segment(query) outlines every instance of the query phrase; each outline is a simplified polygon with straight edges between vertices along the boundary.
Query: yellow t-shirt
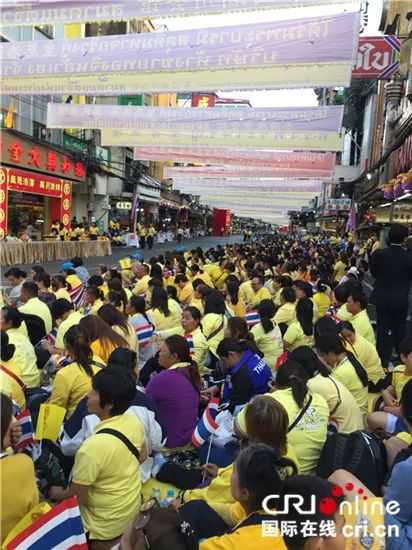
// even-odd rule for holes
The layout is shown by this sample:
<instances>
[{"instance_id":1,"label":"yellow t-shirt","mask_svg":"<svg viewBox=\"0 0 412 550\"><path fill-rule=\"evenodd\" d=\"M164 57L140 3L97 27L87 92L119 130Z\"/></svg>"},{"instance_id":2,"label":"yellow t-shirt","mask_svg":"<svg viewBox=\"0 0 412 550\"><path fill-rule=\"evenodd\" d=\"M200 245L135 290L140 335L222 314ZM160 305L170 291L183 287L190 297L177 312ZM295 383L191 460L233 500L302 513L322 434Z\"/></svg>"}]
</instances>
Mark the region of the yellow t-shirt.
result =
<instances>
[{"instance_id":1,"label":"yellow t-shirt","mask_svg":"<svg viewBox=\"0 0 412 550\"><path fill-rule=\"evenodd\" d=\"M313 296L313 300L317 308L319 316L320 317L324 316L331 304L331 301L327 293L323 292L316 292Z\"/></svg>"},{"instance_id":2,"label":"yellow t-shirt","mask_svg":"<svg viewBox=\"0 0 412 550\"><path fill-rule=\"evenodd\" d=\"M118 347L112 341L108 340L102 340L98 339L93 341L90 346L93 352L93 355L100 357L104 363L107 363L108 359L111 354Z\"/></svg>"},{"instance_id":3,"label":"yellow t-shirt","mask_svg":"<svg viewBox=\"0 0 412 550\"><path fill-rule=\"evenodd\" d=\"M368 315L366 309L361 311L355 315L351 317L351 323L356 333L361 335L374 346L376 345L376 341L374 331L372 326Z\"/></svg>"},{"instance_id":4,"label":"yellow t-shirt","mask_svg":"<svg viewBox=\"0 0 412 550\"><path fill-rule=\"evenodd\" d=\"M52 318L50 310L48 306L38 298L34 297L29 300L24 304L17 309L22 313L25 314L35 315L44 321L46 333L47 335L52 329Z\"/></svg>"},{"instance_id":5,"label":"yellow t-shirt","mask_svg":"<svg viewBox=\"0 0 412 550\"><path fill-rule=\"evenodd\" d=\"M69 292L65 288L61 288L54 292L56 299L65 299L70 302L72 302Z\"/></svg>"},{"instance_id":6,"label":"yellow t-shirt","mask_svg":"<svg viewBox=\"0 0 412 550\"><path fill-rule=\"evenodd\" d=\"M4 393L13 399L22 411L26 408L26 401L24 391L22 386L23 382L23 376L20 367L17 362L12 359L8 361L1 361L0 368L0 380L1 392ZM6 368L12 375L5 371ZM19 380L16 380L13 376L14 375Z\"/></svg>"},{"instance_id":7,"label":"yellow t-shirt","mask_svg":"<svg viewBox=\"0 0 412 550\"><path fill-rule=\"evenodd\" d=\"M289 325L287 330L283 337L284 341L290 344L290 349L293 350L300 346L305 346L314 347L314 336L312 335L309 336L304 333L302 327L298 321L294 321Z\"/></svg>"},{"instance_id":8,"label":"yellow t-shirt","mask_svg":"<svg viewBox=\"0 0 412 550\"><path fill-rule=\"evenodd\" d=\"M351 392L357 403L363 415L367 413L368 401L368 387L363 385L348 357L344 358L333 370L333 376L338 380Z\"/></svg>"},{"instance_id":9,"label":"yellow t-shirt","mask_svg":"<svg viewBox=\"0 0 412 550\"><path fill-rule=\"evenodd\" d=\"M28 388L37 387L40 383L40 374L37 365L37 358L32 344L27 336L25 336L17 329L7 329L7 334L9 338L9 343L14 345L16 349L13 356L12 360L19 365L22 375L23 381Z\"/></svg>"},{"instance_id":10,"label":"yellow t-shirt","mask_svg":"<svg viewBox=\"0 0 412 550\"><path fill-rule=\"evenodd\" d=\"M204 314L204 307L203 303L201 299L197 299L193 298L190 304L190 306L195 307L199 310L202 315Z\"/></svg>"},{"instance_id":11,"label":"yellow t-shirt","mask_svg":"<svg viewBox=\"0 0 412 550\"><path fill-rule=\"evenodd\" d=\"M72 310L69 314L67 318L59 325L57 333L55 347L58 349L65 350L64 337L69 328L73 326L78 325L83 316L79 311Z\"/></svg>"},{"instance_id":12,"label":"yellow t-shirt","mask_svg":"<svg viewBox=\"0 0 412 550\"><path fill-rule=\"evenodd\" d=\"M325 399L317 393L311 393L312 397L312 401L308 409L299 422L288 434L288 441L292 446L299 462L301 474L311 474L315 471L319 457L327 436L327 428L329 420L329 408ZM295 421L301 410L296 403L292 394L292 390L289 388L275 391L276 392L266 394L283 405L288 415L290 425ZM240 411L236 419L236 423L241 431L246 432L245 413L245 408Z\"/></svg>"},{"instance_id":13,"label":"yellow t-shirt","mask_svg":"<svg viewBox=\"0 0 412 550\"><path fill-rule=\"evenodd\" d=\"M39 496L35 476L34 465L32 459L24 454L17 454L3 457L1 460L0 475L1 513L1 542L3 543L7 536L20 520L26 515L38 504Z\"/></svg>"},{"instance_id":14,"label":"yellow t-shirt","mask_svg":"<svg viewBox=\"0 0 412 550\"><path fill-rule=\"evenodd\" d=\"M89 231L90 235L98 235L99 233L99 229L96 225L96 227L92 226L90 226Z\"/></svg>"},{"instance_id":15,"label":"yellow t-shirt","mask_svg":"<svg viewBox=\"0 0 412 550\"><path fill-rule=\"evenodd\" d=\"M216 356L216 351L219 344L224 338L224 331L227 323L226 316L213 313L209 313L204 316L202 320L202 325L203 333L207 341L208 346L210 351ZM221 329L213 337L209 338L212 333L218 329Z\"/></svg>"},{"instance_id":16,"label":"yellow t-shirt","mask_svg":"<svg viewBox=\"0 0 412 550\"><path fill-rule=\"evenodd\" d=\"M60 406L66 409L67 413L67 418L71 416L81 399L83 399L91 389L91 378L77 362L74 362L59 370L56 375L54 380L50 399L50 403ZM92 365L93 374L99 371L99 367Z\"/></svg>"},{"instance_id":17,"label":"yellow t-shirt","mask_svg":"<svg viewBox=\"0 0 412 550\"><path fill-rule=\"evenodd\" d=\"M250 280L242 283L239 288L239 297L241 297L245 303L249 303L249 298L250 294L254 294L251 286L251 282Z\"/></svg>"},{"instance_id":18,"label":"yellow t-shirt","mask_svg":"<svg viewBox=\"0 0 412 550\"><path fill-rule=\"evenodd\" d=\"M121 336L126 339L127 342L130 349L137 353L138 353L138 342L136 333L132 326L128 323L127 332L124 331L121 326L116 325L112 326L112 328L115 332Z\"/></svg>"},{"instance_id":19,"label":"yellow t-shirt","mask_svg":"<svg viewBox=\"0 0 412 550\"><path fill-rule=\"evenodd\" d=\"M244 302L242 298L239 295L238 301L236 305L234 304L230 301L228 303L229 306L233 312L234 316L238 317L245 318L246 314L246 307Z\"/></svg>"},{"instance_id":20,"label":"yellow t-shirt","mask_svg":"<svg viewBox=\"0 0 412 550\"><path fill-rule=\"evenodd\" d=\"M148 310L147 314L152 318L156 327L156 330L161 330L159 331L167 330L180 325L180 318L177 326L176 322L176 318L172 314L172 313L169 307L170 315L166 317L163 312L158 309L152 309Z\"/></svg>"},{"instance_id":21,"label":"yellow t-shirt","mask_svg":"<svg viewBox=\"0 0 412 550\"><path fill-rule=\"evenodd\" d=\"M346 304L343 304L337 311L336 316L342 321L351 321L353 317L353 316L347 309Z\"/></svg>"},{"instance_id":22,"label":"yellow t-shirt","mask_svg":"<svg viewBox=\"0 0 412 550\"><path fill-rule=\"evenodd\" d=\"M408 381L412 379L412 375L405 374L406 367L402 364L395 367L392 372L392 386L394 387L397 399L399 401L402 395L403 388Z\"/></svg>"},{"instance_id":23,"label":"yellow t-shirt","mask_svg":"<svg viewBox=\"0 0 412 550\"><path fill-rule=\"evenodd\" d=\"M345 272L347 265L341 261L340 260L335 264L334 269L335 272L336 270L336 274L334 278L334 281L338 282L342 279L345 274Z\"/></svg>"},{"instance_id":24,"label":"yellow t-shirt","mask_svg":"<svg viewBox=\"0 0 412 550\"><path fill-rule=\"evenodd\" d=\"M193 279L193 281L192 282L198 279L202 280L207 286L213 287L213 285L212 280L210 276L207 272L202 272L204 273L197 273Z\"/></svg>"},{"instance_id":25,"label":"yellow t-shirt","mask_svg":"<svg viewBox=\"0 0 412 550\"><path fill-rule=\"evenodd\" d=\"M189 283L186 283L184 287L178 289L178 298L181 304L185 306L190 304L193 299L193 289L192 284L188 282Z\"/></svg>"},{"instance_id":26,"label":"yellow t-shirt","mask_svg":"<svg viewBox=\"0 0 412 550\"><path fill-rule=\"evenodd\" d=\"M81 515L85 531L90 533L90 538L100 540L110 540L122 534L126 527L139 513L141 501L141 479L138 461L123 442L111 434L98 434L102 429L110 428L120 432L140 451L144 443L144 429L142 423L133 414L125 413L102 421L96 427L92 436L85 440L76 454L72 482L89 487L87 502L80 506Z\"/></svg>"},{"instance_id":27,"label":"yellow t-shirt","mask_svg":"<svg viewBox=\"0 0 412 550\"><path fill-rule=\"evenodd\" d=\"M374 345L373 345L360 334L356 334L353 349L355 354L367 373L368 379L374 383L376 383L385 377L385 373L382 366L380 358Z\"/></svg>"},{"instance_id":28,"label":"yellow t-shirt","mask_svg":"<svg viewBox=\"0 0 412 550\"><path fill-rule=\"evenodd\" d=\"M260 302L264 299L271 299L272 297L270 292L269 289L263 286L264 287L260 288L257 292L252 291L252 292L248 294L248 306L253 308L258 306Z\"/></svg>"},{"instance_id":29,"label":"yellow t-shirt","mask_svg":"<svg viewBox=\"0 0 412 550\"><path fill-rule=\"evenodd\" d=\"M264 360L269 367L274 371L278 357L283 354L283 344L281 332L278 326L274 322L274 328L266 334L261 323L259 323L251 329L255 342L260 351L264 354Z\"/></svg>"},{"instance_id":30,"label":"yellow t-shirt","mask_svg":"<svg viewBox=\"0 0 412 550\"><path fill-rule=\"evenodd\" d=\"M150 275L146 275L137 281L132 291L134 295L140 296L144 296L146 293L148 289L148 283L150 279Z\"/></svg>"},{"instance_id":31,"label":"yellow t-shirt","mask_svg":"<svg viewBox=\"0 0 412 550\"><path fill-rule=\"evenodd\" d=\"M66 278L67 284L68 282L71 286L72 290L82 285L83 284L79 278L76 274L68 274Z\"/></svg>"},{"instance_id":32,"label":"yellow t-shirt","mask_svg":"<svg viewBox=\"0 0 412 550\"><path fill-rule=\"evenodd\" d=\"M279 308L275 315L274 319L277 324L286 323L288 326L296 320L296 303L287 302Z\"/></svg>"}]
</instances>

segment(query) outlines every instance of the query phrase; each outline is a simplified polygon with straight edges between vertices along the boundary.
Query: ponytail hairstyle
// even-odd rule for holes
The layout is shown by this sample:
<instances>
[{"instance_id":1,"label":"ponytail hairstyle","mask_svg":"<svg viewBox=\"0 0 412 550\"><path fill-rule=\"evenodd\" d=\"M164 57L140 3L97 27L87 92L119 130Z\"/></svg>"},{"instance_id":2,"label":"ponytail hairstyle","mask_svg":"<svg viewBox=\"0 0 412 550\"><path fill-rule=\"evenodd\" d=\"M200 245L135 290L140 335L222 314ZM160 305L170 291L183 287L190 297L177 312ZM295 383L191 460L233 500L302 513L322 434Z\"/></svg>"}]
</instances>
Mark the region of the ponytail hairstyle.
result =
<instances>
[{"instance_id":1,"label":"ponytail hairstyle","mask_svg":"<svg viewBox=\"0 0 412 550\"><path fill-rule=\"evenodd\" d=\"M265 333L271 332L274 328L274 323L272 320L276 312L276 308L274 302L270 299L264 299L259 303L258 308L258 312L260 319L260 323L261 323Z\"/></svg>"},{"instance_id":2,"label":"ponytail hairstyle","mask_svg":"<svg viewBox=\"0 0 412 550\"><path fill-rule=\"evenodd\" d=\"M10 344L9 342L9 338L6 331L1 331L1 339L0 354L1 360L6 362L12 359L16 349L14 344Z\"/></svg>"},{"instance_id":3,"label":"ponytail hairstyle","mask_svg":"<svg viewBox=\"0 0 412 550\"><path fill-rule=\"evenodd\" d=\"M318 374L326 378L330 376L330 372L326 366L319 358L312 348L308 346L299 346L289 353L288 358L292 361L300 364L305 372L309 380Z\"/></svg>"},{"instance_id":4,"label":"ponytail hairstyle","mask_svg":"<svg viewBox=\"0 0 412 550\"><path fill-rule=\"evenodd\" d=\"M92 295L94 298L94 300L99 300L97 299L103 300L104 298L102 290L97 287L97 286L92 285L87 287L85 292Z\"/></svg>"},{"instance_id":5,"label":"ponytail hairstyle","mask_svg":"<svg viewBox=\"0 0 412 550\"><path fill-rule=\"evenodd\" d=\"M230 298L230 300L233 305L237 305L239 301L239 283L238 281L234 281L230 280L232 281L226 281L226 284L227 292Z\"/></svg>"},{"instance_id":6,"label":"ponytail hairstyle","mask_svg":"<svg viewBox=\"0 0 412 550\"><path fill-rule=\"evenodd\" d=\"M90 378L92 378L94 373L92 367L91 367L93 355L90 345L90 341L88 337L87 332L78 325L74 325L68 329L64 336L64 342L73 360L77 362Z\"/></svg>"},{"instance_id":7,"label":"ponytail hairstyle","mask_svg":"<svg viewBox=\"0 0 412 550\"><path fill-rule=\"evenodd\" d=\"M121 295L118 292L110 290L107 294L105 298L106 302L110 305L116 308L121 308L123 311L124 305Z\"/></svg>"},{"instance_id":8,"label":"ponytail hairstyle","mask_svg":"<svg viewBox=\"0 0 412 550\"><path fill-rule=\"evenodd\" d=\"M142 314L148 323L149 324L154 328L155 328L153 324L150 320L146 312L146 302L144 298L140 296L131 295L130 300L129 300L131 307L133 307L137 313L138 313Z\"/></svg>"},{"instance_id":9,"label":"ponytail hairstyle","mask_svg":"<svg viewBox=\"0 0 412 550\"><path fill-rule=\"evenodd\" d=\"M259 350L255 342L253 333L250 332L247 323L245 319L240 317L230 317L227 322L227 327L229 330L232 338L247 343L247 349L249 349L261 357L263 357L263 353Z\"/></svg>"},{"instance_id":10,"label":"ponytail hairstyle","mask_svg":"<svg viewBox=\"0 0 412 550\"><path fill-rule=\"evenodd\" d=\"M177 290L175 286L171 285L167 285L166 287L166 291L168 296L168 299L174 300L176 302L180 305L177 294Z\"/></svg>"},{"instance_id":11,"label":"ponytail hairstyle","mask_svg":"<svg viewBox=\"0 0 412 550\"><path fill-rule=\"evenodd\" d=\"M337 355L345 354L353 366L359 379L364 387L368 386L368 379L367 374L362 365L352 352L346 349L342 338L338 334L326 333L316 338L316 349L325 354L331 352Z\"/></svg>"},{"instance_id":12,"label":"ponytail hairstyle","mask_svg":"<svg viewBox=\"0 0 412 550\"><path fill-rule=\"evenodd\" d=\"M106 304L99 308L98 315L101 318L111 327L120 326L125 335L128 335L130 330L130 325L127 320L126 316L121 312L112 304Z\"/></svg>"},{"instance_id":13,"label":"ponytail hairstyle","mask_svg":"<svg viewBox=\"0 0 412 550\"><path fill-rule=\"evenodd\" d=\"M171 313L168 306L168 295L165 289L158 287L154 287L151 298L151 309L157 309L166 317L170 317Z\"/></svg>"},{"instance_id":14,"label":"ponytail hairstyle","mask_svg":"<svg viewBox=\"0 0 412 550\"><path fill-rule=\"evenodd\" d=\"M172 354L175 354L178 358L179 362L189 363L188 370L192 384L199 393L203 388L202 381L199 372L197 363L191 358L189 343L183 336L177 335L173 335L165 339L164 343Z\"/></svg>"},{"instance_id":15,"label":"ponytail hairstyle","mask_svg":"<svg viewBox=\"0 0 412 550\"><path fill-rule=\"evenodd\" d=\"M288 359L278 368L276 379L276 385L280 388L291 388L293 398L301 410L305 404L305 400L308 393L307 380L306 374L302 366L298 363L289 359Z\"/></svg>"},{"instance_id":16,"label":"ponytail hairstyle","mask_svg":"<svg viewBox=\"0 0 412 550\"><path fill-rule=\"evenodd\" d=\"M243 353L249 350L256 353L256 345L252 341L244 339L240 340L230 337L225 337L219 344L217 348L217 354L221 357L228 357L230 352Z\"/></svg>"},{"instance_id":17,"label":"ponytail hairstyle","mask_svg":"<svg viewBox=\"0 0 412 550\"><path fill-rule=\"evenodd\" d=\"M120 295L122 303L123 303L123 309L124 311L127 303L127 296L120 279L115 277L108 281L107 285L110 291L114 291L118 293Z\"/></svg>"},{"instance_id":18,"label":"ponytail hairstyle","mask_svg":"<svg viewBox=\"0 0 412 550\"><path fill-rule=\"evenodd\" d=\"M330 287L329 286L328 282L324 279L319 279L317 283L317 291L320 292L324 293L327 292Z\"/></svg>"},{"instance_id":19,"label":"ponytail hairstyle","mask_svg":"<svg viewBox=\"0 0 412 550\"><path fill-rule=\"evenodd\" d=\"M305 297L297 301L296 310L296 315L297 319L301 326L303 331L306 336L312 336L314 331L313 330L313 302L309 298Z\"/></svg>"}]
</instances>

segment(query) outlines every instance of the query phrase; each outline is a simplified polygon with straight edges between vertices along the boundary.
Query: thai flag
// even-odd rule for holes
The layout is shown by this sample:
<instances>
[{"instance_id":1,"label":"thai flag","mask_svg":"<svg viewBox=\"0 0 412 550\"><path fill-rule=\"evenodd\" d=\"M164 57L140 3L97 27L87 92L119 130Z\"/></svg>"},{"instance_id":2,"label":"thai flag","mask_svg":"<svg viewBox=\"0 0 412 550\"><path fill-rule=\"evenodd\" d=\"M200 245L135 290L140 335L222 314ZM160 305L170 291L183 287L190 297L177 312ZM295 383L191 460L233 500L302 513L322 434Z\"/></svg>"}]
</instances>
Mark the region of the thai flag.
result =
<instances>
[{"instance_id":1,"label":"thai flag","mask_svg":"<svg viewBox=\"0 0 412 550\"><path fill-rule=\"evenodd\" d=\"M246 313L246 317L245 318L248 326L251 327L252 327L260 322L260 318L258 312L255 310L250 310L250 311Z\"/></svg>"},{"instance_id":2,"label":"thai flag","mask_svg":"<svg viewBox=\"0 0 412 550\"><path fill-rule=\"evenodd\" d=\"M30 411L27 409L22 412L16 416L16 421L20 426L22 430L22 434L18 442L14 447L15 451L19 451L23 449L34 443L34 431Z\"/></svg>"},{"instance_id":3,"label":"thai flag","mask_svg":"<svg viewBox=\"0 0 412 550\"><path fill-rule=\"evenodd\" d=\"M342 321L341 320L336 314L338 310L338 308L333 305L331 305L328 309L325 314L325 316L332 318L335 323L338 324Z\"/></svg>"},{"instance_id":4,"label":"thai flag","mask_svg":"<svg viewBox=\"0 0 412 550\"><path fill-rule=\"evenodd\" d=\"M45 514L19 534L5 546L5 550L49 550L57 548L67 550L87 550L88 548L79 509L77 497L73 497L62 502Z\"/></svg>"},{"instance_id":5,"label":"thai flag","mask_svg":"<svg viewBox=\"0 0 412 550\"><path fill-rule=\"evenodd\" d=\"M154 329L152 325L151 324L147 324L139 327L135 327L135 331L138 339L138 343L140 347L145 347L149 345L151 341L151 337L152 337L154 333Z\"/></svg>"},{"instance_id":6,"label":"thai flag","mask_svg":"<svg viewBox=\"0 0 412 550\"><path fill-rule=\"evenodd\" d=\"M195 447L199 448L208 440L211 435L215 434L218 428L218 425L215 419L218 413L219 399L217 398L211 398L202 416L198 422L197 426L192 436L192 443Z\"/></svg>"},{"instance_id":7,"label":"thai flag","mask_svg":"<svg viewBox=\"0 0 412 550\"><path fill-rule=\"evenodd\" d=\"M56 362L55 369L58 370L70 364L73 361L67 356L56 356Z\"/></svg>"},{"instance_id":8,"label":"thai flag","mask_svg":"<svg viewBox=\"0 0 412 550\"><path fill-rule=\"evenodd\" d=\"M195 349L194 345L193 336L190 334L184 336L189 345L190 356L193 357L195 354Z\"/></svg>"},{"instance_id":9,"label":"thai flag","mask_svg":"<svg viewBox=\"0 0 412 550\"><path fill-rule=\"evenodd\" d=\"M83 298L85 291L85 285L83 284L77 287L69 292L72 301L75 307L76 308L80 307L81 304L83 300Z\"/></svg>"}]
</instances>

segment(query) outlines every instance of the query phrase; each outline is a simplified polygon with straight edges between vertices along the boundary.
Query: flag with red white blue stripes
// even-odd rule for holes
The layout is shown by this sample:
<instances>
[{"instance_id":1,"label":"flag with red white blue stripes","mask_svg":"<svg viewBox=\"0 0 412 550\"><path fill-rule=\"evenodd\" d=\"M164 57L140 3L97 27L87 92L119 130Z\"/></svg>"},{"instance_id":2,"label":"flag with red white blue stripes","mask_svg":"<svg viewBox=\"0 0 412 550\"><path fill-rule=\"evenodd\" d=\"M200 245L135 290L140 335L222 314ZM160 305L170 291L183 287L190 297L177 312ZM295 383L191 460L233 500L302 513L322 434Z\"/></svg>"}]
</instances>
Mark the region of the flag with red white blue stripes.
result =
<instances>
[{"instance_id":1,"label":"flag with red white blue stripes","mask_svg":"<svg viewBox=\"0 0 412 550\"><path fill-rule=\"evenodd\" d=\"M34 443L34 430L30 412L28 408L20 413L15 417L18 424L22 430L22 434L18 442L14 447L15 451L20 451L25 448Z\"/></svg>"},{"instance_id":2,"label":"flag with red white blue stripes","mask_svg":"<svg viewBox=\"0 0 412 550\"><path fill-rule=\"evenodd\" d=\"M218 425L216 421L216 417L219 411L218 409L219 405L219 398L211 398L201 418L200 419L192 436L192 443L195 447L199 448L208 440L210 436L215 434L218 428Z\"/></svg>"},{"instance_id":3,"label":"flag with red white blue stripes","mask_svg":"<svg viewBox=\"0 0 412 550\"><path fill-rule=\"evenodd\" d=\"M255 310L251 310L247 312L245 318L248 326L250 327L254 326L260 322L260 318L258 312Z\"/></svg>"},{"instance_id":4,"label":"flag with red white blue stripes","mask_svg":"<svg viewBox=\"0 0 412 550\"><path fill-rule=\"evenodd\" d=\"M5 546L5 550L50 550L58 548L64 550L87 550L88 547L82 522L77 498L73 497L62 502L42 516L36 521L20 533Z\"/></svg>"},{"instance_id":5,"label":"flag with red white blue stripes","mask_svg":"<svg viewBox=\"0 0 412 550\"><path fill-rule=\"evenodd\" d=\"M136 327L135 326L135 330L138 340L139 347L145 347L149 345L151 341L151 339L154 333L154 328L152 324L148 323L148 324Z\"/></svg>"},{"instance_id":6,"label":"flag with red white blue stripes","mask_svg":"<svg viewBox=\"0 0 412 550\"><path fill-rule=\"evenodd\" d=\"M75 288L70 291L69 290L70 297L75 307L76 308L80 307L81 303L82 305L83 297L85 292L85 288L86 288L84 284L82 284Z\"/></svg>"},{"instance_id":7,"label":"flag with red white blue stripes","mask_svg":"<svg viewBox=\"0 0 412 550\"><path fill-rule=\"evenodd\" d=\"M195 350L193 338L192 334L189 334L184 336L189 345L190 356L193 357L195 354Z\"/></svg>"}]
</instances>

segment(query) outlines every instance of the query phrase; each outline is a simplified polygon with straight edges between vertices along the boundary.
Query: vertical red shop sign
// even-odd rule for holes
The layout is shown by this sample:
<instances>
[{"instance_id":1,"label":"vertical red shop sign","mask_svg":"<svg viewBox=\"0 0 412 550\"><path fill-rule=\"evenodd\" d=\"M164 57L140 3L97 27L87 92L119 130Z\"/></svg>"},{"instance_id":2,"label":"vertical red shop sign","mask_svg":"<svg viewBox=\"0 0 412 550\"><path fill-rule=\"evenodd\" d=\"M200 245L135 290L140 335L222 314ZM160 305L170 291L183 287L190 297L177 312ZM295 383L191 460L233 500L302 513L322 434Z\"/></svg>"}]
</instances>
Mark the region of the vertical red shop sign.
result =
<instances>
[{"instance_id":1,"label":"vertical red shop sign","mask_svg":"<svg viewBox=\"0 0 412 550\"><path fill-rule=\"evenodd\" d=\"M4 167L0 167L0 238L2 240L7 233L7 210L8 192L7 171Z\"/></svg>"}]
</instances>

